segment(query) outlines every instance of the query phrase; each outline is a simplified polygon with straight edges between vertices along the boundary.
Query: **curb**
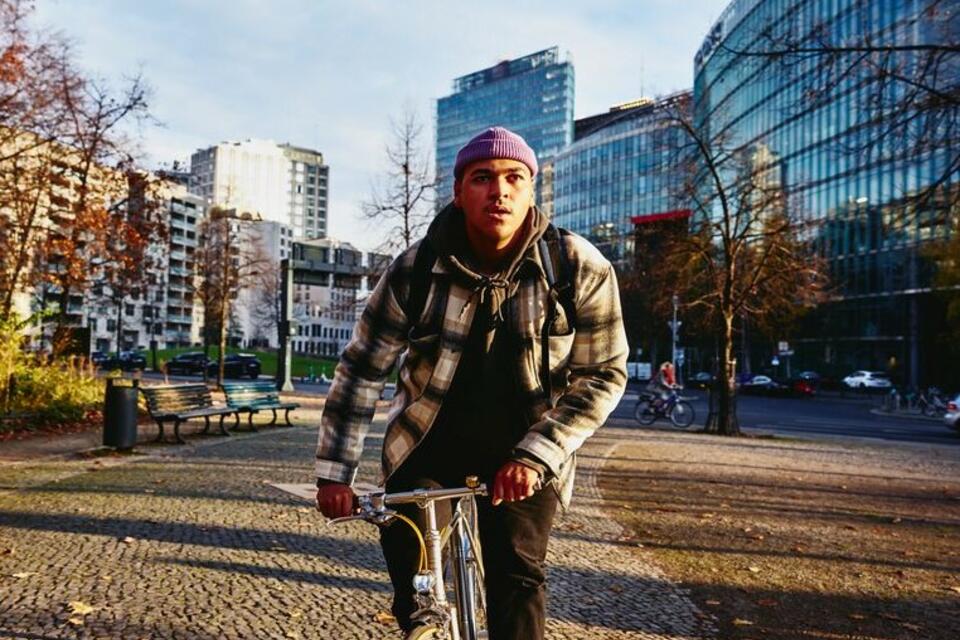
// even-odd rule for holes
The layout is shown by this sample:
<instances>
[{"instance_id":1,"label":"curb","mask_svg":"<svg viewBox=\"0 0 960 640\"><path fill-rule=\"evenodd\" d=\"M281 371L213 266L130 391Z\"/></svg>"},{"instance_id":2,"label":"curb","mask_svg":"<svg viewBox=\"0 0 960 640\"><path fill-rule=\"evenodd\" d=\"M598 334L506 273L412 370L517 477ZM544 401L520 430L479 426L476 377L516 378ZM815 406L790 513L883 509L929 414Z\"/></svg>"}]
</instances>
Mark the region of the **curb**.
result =
<instances>
[{"instance_id":1,"label":"curb","mask_svg":"<svg viewBox=\"0 0 960 640\"><path fill-rule=\"evenodd\" d=\"M943 423L942 417L932 417L916 414L901 412L892 412L874 408L870 410L871 414L884 417L892 417L909 419L930 422Z\"/></svg>"}]
</instances>

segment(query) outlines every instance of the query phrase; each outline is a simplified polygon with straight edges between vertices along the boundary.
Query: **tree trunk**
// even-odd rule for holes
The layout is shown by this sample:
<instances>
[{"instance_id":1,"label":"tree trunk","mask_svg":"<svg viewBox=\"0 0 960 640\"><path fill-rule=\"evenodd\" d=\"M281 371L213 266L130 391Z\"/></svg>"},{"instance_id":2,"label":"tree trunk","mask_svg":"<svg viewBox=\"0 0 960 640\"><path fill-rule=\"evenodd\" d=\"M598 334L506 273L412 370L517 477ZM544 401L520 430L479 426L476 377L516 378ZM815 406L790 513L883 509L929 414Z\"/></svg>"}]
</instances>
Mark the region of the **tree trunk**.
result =
<instances>
[{"instance_id":1,"label":"tree trunk","mask_svg":"<svg viewBox=\"0 0 960 640\"><path fill-rule=\"evenodd\" d=\"M733 314L725 314L721 319L720 344L721 360L719 369L718 392L718 414L715 426L712 430L721 435L735 436L741 434L736 413L736 364L733 354Z\"/></svg>"},{"instance_id":2,"label":"tree trunk","mask_svg":"<svg viewBox=\"0 0 960 640\"><path fill-rule=\"evenodd\" d=\"M226 315L228 303L228 295L225 295L220 307L219 330L219 363L217 377L217 385L222 388L224 377L226 348L227 334L227 328Z\"/></svg>"}]
</instances>

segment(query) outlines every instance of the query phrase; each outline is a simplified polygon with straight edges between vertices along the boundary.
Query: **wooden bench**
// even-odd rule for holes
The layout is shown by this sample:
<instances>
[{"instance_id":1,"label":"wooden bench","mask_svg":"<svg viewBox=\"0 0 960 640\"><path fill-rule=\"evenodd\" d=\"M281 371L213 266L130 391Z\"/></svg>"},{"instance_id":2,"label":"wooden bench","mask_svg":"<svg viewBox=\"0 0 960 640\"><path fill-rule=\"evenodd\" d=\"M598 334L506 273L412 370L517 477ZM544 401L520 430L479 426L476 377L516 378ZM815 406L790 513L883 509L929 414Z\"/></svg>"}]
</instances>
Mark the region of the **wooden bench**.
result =
<instances>
[{"instance_id":1,"label":"wooden bench","mask_svg":"<svg viewBox=\"0 0 960 640\"><path fill-rule=\"evenodd\" d=\"M253 421L253 415L262 410L272 410L273 418L269 425L274 425L277 421L277 410L284 410L286 425L293 426L289 418L290 411L299 407L298 403L281 401L275 381L254 381L252 382L224 383L222 387L225 393L227 406L239 413L245 411L248 415L248 425L251 430L256 430Z\"/></svg>"},{"instance_id":2,"label":"wooden bench","mask_svg":"<svg viewBox=\"0 0 960 640\"><path fill-rule=\"evenodd\" d=\"M173 421L176 443L185 444L180 435L179 429L182 422L194 418L204 418L205 425L202 433L207 434L211 425L210 417L219 416L219 429L221 434L230 436L224 425L225 416L233 415L239 425L239 415L236 409L214 405L209 388L204 383L196 384L168 385L139 387L145 397L150 416L157 422L159 429L158 441L164 441L164 422Z\"/></svg>"}]
</instances>

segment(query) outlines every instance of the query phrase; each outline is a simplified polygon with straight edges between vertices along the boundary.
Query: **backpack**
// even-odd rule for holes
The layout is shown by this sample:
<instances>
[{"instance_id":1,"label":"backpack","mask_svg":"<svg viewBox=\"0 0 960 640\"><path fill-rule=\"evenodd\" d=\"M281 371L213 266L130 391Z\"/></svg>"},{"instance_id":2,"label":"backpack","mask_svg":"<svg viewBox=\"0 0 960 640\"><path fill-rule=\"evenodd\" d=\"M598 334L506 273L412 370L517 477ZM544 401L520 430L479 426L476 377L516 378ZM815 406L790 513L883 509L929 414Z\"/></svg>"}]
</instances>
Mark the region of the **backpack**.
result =
<instances>
[{"instance_id":1,"label":"backpack","mask_svg":"<svg viewBox=\"0 0 960 640\"><path fill-rule=\"evenodd\" d=\"M537 246L549 288L549 297L551 302L544 325L541 343L541 383L548 399L552 397L550 376L548 335L558 316L556 307L557 303L563 308L571 332L576 325L576 312L572 279L572 270L566 250L566 237L570 235L567 230L559 228L551 223L538 241ZM430 243L423 241L419 246L415 258L405 312L408 318L419 319L423 312L431 282L430 274L437 257L436 253Z\"/></svg>"}]
</instances>

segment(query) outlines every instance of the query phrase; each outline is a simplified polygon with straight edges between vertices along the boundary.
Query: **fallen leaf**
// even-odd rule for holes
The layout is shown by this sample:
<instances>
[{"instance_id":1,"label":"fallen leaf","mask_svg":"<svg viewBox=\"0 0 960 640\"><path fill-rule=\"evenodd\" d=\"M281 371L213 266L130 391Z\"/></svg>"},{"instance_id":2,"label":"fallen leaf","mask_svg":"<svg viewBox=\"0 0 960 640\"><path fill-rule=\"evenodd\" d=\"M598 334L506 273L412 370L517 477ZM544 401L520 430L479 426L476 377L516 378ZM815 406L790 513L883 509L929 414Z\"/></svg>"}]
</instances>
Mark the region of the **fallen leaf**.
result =
<instances>
[{"instance_id":1,"label":"fallen leaf","mask_svg":"<svg viewBox=\"0 0 960 640\"><path fill-rule=\"evenodd\" d=\"M770 598L761 599L756 601L756 604L761 605L759 606L774 607L779 606L779 602L777 600Z\"/></svg>"},{"instance_id":2,"label":"fallen leaf","mask_svg":"<svg viewBox=\"0 0 960 640\"><path fill-rule=\"evenodd\" d=\"M12 574L12 577L20 579L26 578L35 575L37 575L36 572L20 572Z\"/></svg>"},{"instance_id":3,"label":"fallen leaf","mask_svg":"<svg viewBox=\"0 0 960 640\"><path fill-rule=\"evenodd\" d=\"M753 621L745 620L746 619L735 618L731 623L737 626L751 626L755 624Z\"/></svg>"},{"instance_id":4,"label":"fallen leaf","mask_svg":"<svg viewBox=\"0 0 960 640\"><path fill-rule=\"evenodd\" d=\"M792 550L797 553L804 553L806 549L800 546L794 546Z\"/></svg>"},{"instance_id":5,"label":"fallen leaf","mask_svg":"<svg viewBox=\"0 0 960 640\"><path fill-rule=\"evenodd\" d=\"M146 494L154 494L157 492L153 489L145 489L144 492Z\"/></svg>"},{"instance_id":6,"label":"fallen leaf","mask_svg":"<svg viewBox=\"0 0 960 640\"><path fill-rule=\"evenodd\" d=\"M302 513L312 513L313 511L312 509L301 507L302 508L297 508L297 512Z\"/></svg>"},{"instance_id":7,"label":"fallen leaf","mask_svg":"<svg viewBox=\"0 0 960 640\"><path fill-rule=\"evenodd\" d=\"M867 616L863 614L857 613L852 613L848 615L848 617L853 620L865 620Z\"/></svg>"},{"instance_id":8,"label":"fallen leaf","mask_svg":"<svg viewBox=\"0 0 960 640\"><path fill-rule=\"evenodd\" d=\"M618 584L614 584L609 587L609 591L616 593L622 593L624 590L623 586Z\"/></svg>"},{"instance_id":9,"label":"fallen leaf","mask_svg":"<svg viewBox=\"0 0 960 640\"><path fill-rule=\"evenodd\" d=\"M758 573L762 570L759 567L755 566L751 566L747 567L747 570L752 573Z\"/></svg>"},{"instance_id":10,"label":"fallen leaf","mask_svg":"<svg viewBox=\"0 0 960 640\"><path fill-rule=\"evenodd\" d=\"M96 610L96 608L88 604L81 601L72 601L68 603L68 607L73 614L83 616L91 613Z\"/></svg>"},{"instance_id":11,"label":"fallen leaf","mask_svg":"<svg viewBox=\"0 0 960 640\"><path fill-rule=\"evenodd\" d=\"M75 626L82 626L84 625L84 621L82 618L75 617L68 619L68 621L67 622Z\"/></svg>"},{"instance_id":12,"label":"fallen leaf","mask_svg":"<svg viewBox=\"0 0 960 640\"><path fill-rule=\"evenodd\" d=\"M879 617L884 619L893 621L897 621L901 620L897 615L888 613L878 613Z\"/></svg>"},{"instance_id":13,"label":"fallen leaf","mask_svg":"<svg viewBox=\"0 0 960 640\"><path fill-rule=\"evenodd\" d=\"M762 541L766 538L765 537L764 535L757 534L750 536L750 539L757 541Z\"/></svg>"},{"instance_id":14,"label":"fallen leaf","mask_svg":"<svg viewBox=\"0 0 960 640\"><path fill-rule=\"evenodd\" d=\"M715 513L704 513L699 515L700 519L710 519L715 517Z\"/></svg>"},{"instance_id":15,"label":"fallen leaf","mask_svg":"<svg viewBox=\"0 0 960 640\"><path fill-rule=\"evenodd\" d=\"M710 606L717 606L721 605L721 601L717 600L706 600L705 603L706 604Z\"/></svg>"},{"instance_id":16,"label":"fallen leaf","mask_svg":"<svg viewBox=\"0 0 960 640\"><path fill-rule=\"evenodd\" d=\"M896 517L892 519L891 522L892 523L896 524L902 522L902 520L900 517Z\"/></svg>"},{"instance_id":17,"label":"fallen leaf","mask_svg":"<svg viewBox=\"0 0 960 640\"><path fill-rule=\"evenodd\" d=\"M295 610L291 612L290 611L289 616L293 619L298 619L302 617L304 613L300 610Z\"/></svg>"},{"instance_id":18,"label":"fallen leaf","mask_svg":"<svg viewBox=\"0 0 960 640\"><path fill-rule=\"evenodd\" d=\"M840 489L843 490L847 490L847 485L840 485Z\"/></svg>"},{"instance_id":19,"label":"fallen leaf","mask_svg":"<svg viewBox=\"0 0 960 640\"><path fill-rule=\"evenodd\" d=\"M396 618L392 614L385 612L381 611L374 615L374 621L378 623L386 625L396 623Z\"/></svg>"},{"instance_id":20,"label":"fallen leaf","mask_svg":"<svg viewBox=\"0 0 960 640\"><path fill-rule=\"evenodd\" d=\"M947 587L947 590L954 591L952 592L960 593L960 586L950 586L952 587Z\"/></svg>"},{"instance_id":21,"label":"fallen leaf","mask_svg":"<svg viewBox=\"0 0 960 640\"><path fill-rule=\"evenodd\" d=\"M900 625L902 627L912 631L920 631L924 628L920 625L905 622L901 622Z\"/></svg>"},{"instance_id":22,"label":"fallen leaf","mask_svg":"<svg viewBox=\"0 0 960 640\"><path fill-rule=\"evenodd\" d=\"M281 551L279 552L287 551L286 547L280 546L273 546L269 549L272 551Z\"/></svg>"},{"instance_id":23,"label":"fallen leaf","mask_svg":"<svg viewBox=\"0 0 960 640\"><path fill-rule=\"evenodd\" d=\"M130 536L126 536L120 541L126 544L131 544L137 541L136 540L136 539Z\"/></svg>"},{"instance_id":24,"label":"fallen leaf","mask_svg":"<svg viewBox=\"0 0 960 640\"><path fill-rule=\"evenodd\" d=\"M847 524L848 525L844 525L844 528L848 530L856 531L857 529L858 528L853 525Z\"/></svg>"},{"instance_id":25,"label":"fallen leaf","mask_svg":"<svg viewBox=\"0 0 960 640\"><path fill-rule=\"evenodd\" d=\"M299 633L300 632L298 632L294 630L287 630L285 633L285 637L289 638L292 640L297 640L301 637Z\"/></svg>"}]
</instances>

